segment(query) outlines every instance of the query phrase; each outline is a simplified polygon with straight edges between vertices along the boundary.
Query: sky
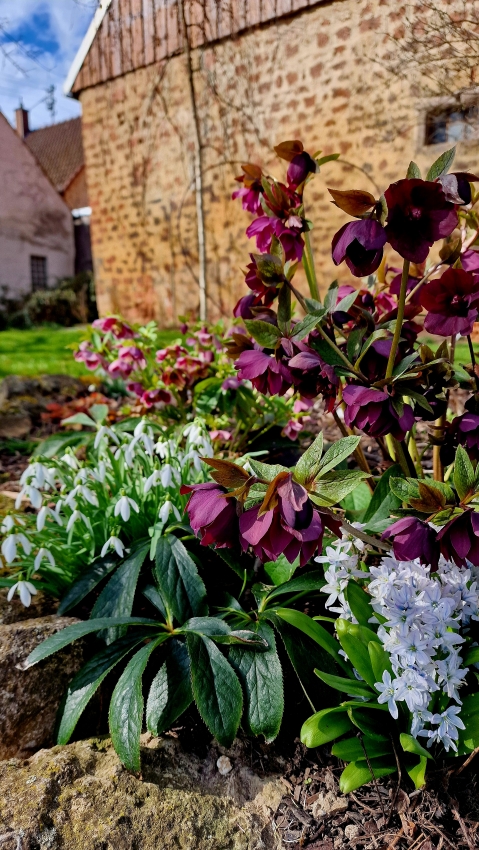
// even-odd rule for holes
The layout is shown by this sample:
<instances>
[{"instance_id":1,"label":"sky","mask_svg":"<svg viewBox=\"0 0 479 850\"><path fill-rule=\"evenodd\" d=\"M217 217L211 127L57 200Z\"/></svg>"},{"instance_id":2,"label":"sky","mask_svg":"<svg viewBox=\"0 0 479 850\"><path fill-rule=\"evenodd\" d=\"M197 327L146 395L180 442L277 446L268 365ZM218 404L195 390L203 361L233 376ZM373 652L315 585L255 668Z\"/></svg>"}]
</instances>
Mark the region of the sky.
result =
<instances>
[{"instance_id":1,"label":"sky","mask_svg":"<svg viewBox=\"0 0 479 850\"><path fill-rule=\"evenodd\" d=\"M81 109L79 102L63 95L62 88L69 69L84 36L98 4L98 0L0 0L0 110L11 123L15 123L15 109L22 103L25 109L29 110L30 128L35 129L80 115ZM51 97L47 92L50 86L55 86L54 97L54 116L48 106Z\"/></svg>"}]
</instances>

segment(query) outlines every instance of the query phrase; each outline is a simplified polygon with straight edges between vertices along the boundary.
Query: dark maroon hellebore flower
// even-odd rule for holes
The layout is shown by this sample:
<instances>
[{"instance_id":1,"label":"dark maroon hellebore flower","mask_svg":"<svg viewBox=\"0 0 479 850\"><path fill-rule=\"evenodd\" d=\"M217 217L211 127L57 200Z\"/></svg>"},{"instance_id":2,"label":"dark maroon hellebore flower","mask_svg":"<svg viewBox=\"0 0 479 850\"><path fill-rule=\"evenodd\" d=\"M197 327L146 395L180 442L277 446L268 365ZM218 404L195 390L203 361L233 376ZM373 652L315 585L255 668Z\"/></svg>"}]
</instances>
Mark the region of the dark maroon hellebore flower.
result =
<instances>
[{"instance_id":1,"label":"dark maroon hellebore flower","mask_svg":"<svg viewBox=\"0 0 479 850\"><path fill-rule=\"evenodd\" d=\"M196 535L201 537L201 545L206 546L214 544L218 548L231 548L238 539L238 519L236 511L236 503L234 499L225 498L226 490L214 482L209 482L204 484L190 485L184 485L179 489L182 495L191 493L186 509L191 527Z\"/></svg>"},{"instance_id":2,"label":"dark maroon hellebore flower","mask_svg":"<svg viewBox=\"0 0 479 850\"><path fill-rule=\"evenodd\" d=\"M388 210L387 224L385 228L387 239L391 245L402 257L415 263L420 263L425 260L433 243L442 238L449 236L458 224L458 216L454 204L446 200L441 184L415 178L400 180L390 185L385 194Z\"/></svg>"},{"instance_id":3,"label":"dark maroon hellebore flower","mask_svg":"<svg viewBox=\"0 0 479 850\"><path fill-rule=\"evenodd\" d=\"M479 460L479 415L473 413L466 410L465 413L454 418L447 428L445 436L445 441L441 449L441 458L446 466L453 462L456 449L458 445L465 447L471 460L475 461Z\"/></svg>"},{"instance_id":4,"label":"dark maroon hellebore flower","mask_svg":"<svg viewBox=\"0 0 479 850\"><path fill-rule=\"evenodd\" d=\"M302 350L291 358L288 363L292 376L295 388L304 397L310 399L314 398L318 395L322 396L328 411L333 409L339 385L339 379L332 366L326 364L317 352L307 346L300 343Z\"/></svg>"},{"instance_id":5,"label":"dark maroon hellebore flower","mask_svg":"<svg viewBox=\"0 0 479 850\"><path fill-rule=\"evenodd\" d=\"M437 541L437 532L426 523L413 516L401 518L382 533L382 539L392 538L394 555L400 561L407 561L419 558L421 564L437 569L440 552L440 547Z\"/></svg>"},{"instance_id":6,"label":"dark maroon hellebore flower","mask_svg":"<svg viewBox=\"0 0 479 850\"><path fill-rule=\"evenodd\" d=\"M446 199L451 202L460 205L466 205L470 203L472 199L471 183L475 182L479 179L476 175L466 172L457 172L444 175L437 180L442 186Z\"/></svg>"},{"instance_id":7,"label":"dark maroon hellebore flower","mask_svg":"<svg viewBox=\"0 0 479 850\"><path fill-rule=\"evenodd\" d=\"M479 251L468 249L460 256L461 264L464 270L467 271L477 273L479 272Z\"/></svg>"},{"instance_id":8,"label":"dark maroon hellebore flower","mask_svg":"<svg viewBox=\"0 0 479 850\"><path fill-rule=\"evenodd\" d=\"M407 431L414 425L415 419L412 407L408 404L403 404L403 412L401 416L395 410L391 398L386 392L357 385L347 385L343 391L343 399L346 405L344 420L347 426L355 426L372 437L383 436L390 433L399 441L403 440Z\"/></svg>"},{"instance_id":9,"label":"dark maroon hellebore flower","mask_svg":"<svg viewBox=\"0 0 479 850\"><path fill-rule=\"evenodd\" d=\"M386 241L386 236L383 228L378 221L370 219L364 219L347 223L333 236L332 247L332 257L334 264L338 265L345 260L350 271L357 277L367 276L377 270L381 262L383 254L383 247Z\"/></svg>"},{"instance_id":10,"label":"dark maroon hellebore flower","mask_svg":"<svg viewBox=\"0 0 479 850\"><path fill-rule=\"evenodd\" d=\"M244 551L251 546L256 556L263 562L270 560L277 560L282 553L291 564L300 555L300 566L304 566L322 545L323 523L319 512L312 504L304 487L293 480L290 473L277 484L277 504L271 509L259 516L260 506L249 509L242 514L239 521L241 545Z\"/></svg>"},{"instance_id":11,"label":"dark maroon hellebore flower","mask_svg":"<svg viewBox=\"0 0 479 850\"><path fill-rule=\"evenodd\" d=\"M250 380L254 387L263 394L278 395L283 395L292 384L292 375L286 365L280 360L258 349L242 351L235 365L238 370L238 379L243 380Z\"/></svg>"},{"instance_id":12,"label":"dark maroon hellebore flower","mask_svg":"<svg viewBox=\"0 0 479 850\"><path fill-rule=\"evenodd\" d=\"M244 209L254 214L258 214L261 210L261 197L263 190L261 183L262 173L261 168L253 164L250 163L242 165L243 175L235 178L236 181L243 184L241 188L232 193L232 199L241 198L243 210Z\"/></svg>"},{"instance_id":13,"label":"dark maroon hellebore flower","mask_svg":"<svg viewBox=\"0 0 479 850\"><path fill-rule=\"evenodd\" d=\"M465 566L468 560L475 566L479 566L479 513L468 509L448 522L437 534L437 539L440 543L441 553L447 560L455 562L457 566Z\"/></svg>"},{"instance_id":14,"label":"dark maroon hellebore flower","mask_svg":"<svg viewBox=\"0 0 479 850\"><path fill-rule=\"evenodd\" d=\"M449 268L439 279L430 281L421 291L421 303L424 308L429 311L424 323L424 327L428 332L444 336L455 334L467 335L471 333L479 312L479 277L469 272L459 269Z\"/></svg>"},{"instance_id":15,"label":"dark maroon hellebore flower","mask_svg":"<svg viewBox=\"0 0 479 850\"><path fill-rule=\"evenodd\" d=\"M287 178L289 186L294 189L301 185L306 179L310 173L315 173L317 169L316 163L312 157L307 152L303 151L292 158L287 171Z\"/></svg>"}]
</instances>

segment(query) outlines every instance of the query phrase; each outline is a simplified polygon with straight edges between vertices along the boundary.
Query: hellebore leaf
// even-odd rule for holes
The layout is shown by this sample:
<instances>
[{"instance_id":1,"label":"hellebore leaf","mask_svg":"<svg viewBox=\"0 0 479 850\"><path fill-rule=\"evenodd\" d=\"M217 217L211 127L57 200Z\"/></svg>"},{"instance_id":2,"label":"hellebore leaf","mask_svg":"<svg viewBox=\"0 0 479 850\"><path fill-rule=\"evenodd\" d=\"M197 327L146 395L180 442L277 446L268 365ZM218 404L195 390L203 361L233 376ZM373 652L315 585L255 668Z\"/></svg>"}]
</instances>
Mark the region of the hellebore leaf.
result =
<instances>
[{"instance_id":1,"label":"hellebore leaf","mask_svg":"<svg viewBox=\"0 0 479 850\"><path fill-rule=\"evenodd\" d=\"M459 445L456 451L454 469L454 482L459 498L461 501L473 491L475 480L475 472L467 453L463 447Z\"/></svg>"},{"instance_id":2,"label":"hellebore leaf","mask_svg":"<svg viewBox=\"0 0 479 850\"><path fill-rule=\"evenodd\" d=\"M172 535L159 538L156 551L154 572L161 595L167 608L180 625L190 616L200 616L207 613L206 596L206 589L194 562L181 542Z\"/></svg>"},{"instance_id":3,"label":"hellebore leaf","mask_svg":"<svg viewBox=\"0 0 479 850\"><path fill-rule=\"evenodd\" d=\"M313 571L306 574L300 575L278 586L268 594L268 601L285 594L313 590L319 591L325 582L323 573L319 571Z\"/></svg>"},{"instance_id":4,"label":"hellebore leaf","mask_svg":"<svg viewBox=\"0 0 479 850\"><path fill-rule=\"evenodd\" d=\"M248 457L248 463L255 475L264 480L271 483L280 472L285 472L289 473L290 471L287 467L277 464L272 465L263 463Z\"/></svg>"},{"instance_id":5,"label":"hellebore leaf","mask_svg":"<svg viewBox=\"0 0 479 850\"><path fill-rule=\"evenodd\" d=\"M152 641L137 652L129 662L117 683L112 695L109 711L109 726L112 742L116 752L124 765L131 771L140 772L140 738L142 727L144 701L142 691L142 676L151 655L156 648L170 636L165 634Z\"/></svg>"},{"instance_id":6,"label":"hellebore leaf","mask_svg":"<svg viewBox=\"0 0 479 850\"><path fill-rule=\"evenodd\" d=\"M293 341L300 341L316 327L321 318L326 312L325 308L321 314L307 314L301 321L294 325L292 337Z\"/></svg>"},{"instance_id":7,"label":"hellebore leaf","mask_svg":"<svg viewBox=\"0 0 479 850\"><path fill-rule=\"evenodd\" d=\"M303 152L304 148L303 143L298 140L292 140L283 142L274 147L274 150L279 157L289 162L291 162L294 157Z\"/></svg>"},{"instance_id":8,"label":"hellebore leaf","mask_svg":"<svg viewBox=\"0 0 479 850\"><path fill-rule=\"evenodd\" d=\"M237 488L242 486L250 477L249 473L245 469L230 461L213 458L207 458L203 457L201 460L214 469L214 472L210 473L211 476L217 483L226 488Z\"/></svg>"},{"instance_id":9,"label":"hellebore leaf","mask_svg":"<svg viewBox=\"0 0 479 850\"><path fill-rule=\"evenodd\" d=\"M323 447L323 432L320 432L314 441L302 455L295 467L294 476L297 481L302 484L307 484L313 481L319 471Z\"/></svg>"},{"instance_id":10,"label":"hellebore leaf","mask_svg":"<svg viewBox=\"0 0 479 850\"><path fill-rule=\"evenodd\" d=\"M368 507L365 512L362 521L368 527L381 520L387 519L393 515L395 509L401 506L401 500L394 494L390 488L390 479L394 476L400 475L401 471L399 464L395 464L385 471L377 484Z\"/></svg>"},{"instance_id":11,"label":"hellebore leaf","mask_svg":"<svg viewBox=\"0 0 479 850\"><path fill-rule=\"evenodd\" d=\"M92 620L108 617L116 618L131 615L139 575L149 549L149 542L140 545L126 557L103 589L94 605L90 616ZM117 627L113 625L104 634L107 643L111 643L125 633L125 628Z\"/></svg>"},{"instance_id":12,"label":"hellebore leaf","mask_svg":"<svg viewBox=\"0 0 479 850\"><path fill-rule=\"evenodd\" d=\"M339 440L331 446L320 461L318 473L321 476L338 465L343 460L347 458L357 447L360 441L360 436L349 436Z\"/></svg>"},{"instance_id":13,"label":"hellebore leaf","mask_svg":"<svg viewBox=\"0 0 479 850\"><path fill-rule=\"evenodd\" d=\"M190 632L187 636L187 643L191 666L192 689L196 704L203 720L220 744L227 747L231 745L238 729L243 709L243 696L240 682L231 665L211 639Z\"/></svg>"},{"instance_id":14,"label":"hellebore leaf","mask_svg":"<svg viewBox=\"0 0 479 850\"><path fill-rule=\"evenodd\" d=\"M324 475L320 472L319 477L316 478L313 486L313 490L310 494L311 500L320 506L331 506L339 502L355 489L359 485L361 481L370 477L371 474L357 470L341 470L329 472Z\"/></svg>"},{"instance_id":15,"label":"hellebore leaf","mask_svg":"<svg viewBox=\"0 0 479 850\"><path fill-rule=\"evenodd\" d=\"M327 312L332 312L335 308L337 301L338 292L339 288L338 281L334 280L330 285L324 299L324 307Z\"/></svg>"},{"instance_id":16,"label":"hellebore leaf","mask_svg":"<svg viewBox=\"0 0 479 850\"><path fill-rule=\"evenodd\" d=\"M147 700L146 711L146 724L149 731L156 736L169 729L172 725L190 705L193 700L190 677L190 662L186 645L173 638L167 646L167 652L165 660L152 682Z\"/></svg>"},{"instance_id":17,"label":"hellebore leaf","mask_svg":"<svg viewBox=\"0 0 479 850\"><path fill-rule=\"evenodd\" d=\"M328 188L328 191L332 196L334 204L349 215L359 217L370 210L376 204L376 200L371 193L363 190L351 190L341 191Z\"/></svg>"},{"instance_id":18,"label":"hellebore leaf","mask_svg":"<svg viewBox=\"0 0 479 850\"><path fill-rule=\"evenodd\" d=\"M262 346L266 348L274 348L281 336L280 329L268 322L258 320L245 320L245 325L248 331L255 340Z\"/></svg>"},{"instance_id":19,"label":"hellebore leaf","mask_svg":"<svg viewBox=\"0 0 479 850\"><path fill-rule=\"evenodd\" d=\"M264 735L267 742L274 740L279 732L284 708L283 678L281 664L277 653L274 633L272 628L264 621L250 625L249 629L268 643L268 651L261 653L253 653L238 647L231 649L228 659L242 683L246 698L245 718L248 730L254 735Z\"/></svg>"},{"instance_id":20,"label":"hellebore leaf","mask_svg":"<svg viewBox=\"0 0 479 850\"><path fill-rule=\"evenodd\" d=\"M290 580L299 564L299 557L291 564L283 554L275 561L264 563L264 569L274 585L278 586L284 584Z\"/></svg>"},{"instance_id":21,"label":"hellebore leaf","mask_svg":"<svg viewBox=\"0 0 479 850\"><path fill-rule=\"evenodd\" d=\"M413 178L421 179L421 172L418 165L413 161L411 161L408 168L406 176L407 179L415 179Z\"/></svg>"},{"instance_id":22,"label":"hellebore leaf","mask_svg":"<svg viewBox=\"0 0 479 850\"><path fill-rule=\"evenodd\" d=\"M427 173L426 178L427 181L433 181L447 173L452 164L455 157L456 149L454 146L453 148L441 154L431 166Z\"/></svg>"},{"instance_id":23,"label":"hellebore leaf","mask_svg":"<svg viewBox=\"0 0 479 850\"><path fill-rule=\"evenodd\" d=\"M121 563L121 559L114 553L109 553L105 557L96 559L88 570L73 584L61 603L58 610L58 614L62 615L73 608L80 602L111 572Z\"/></svg>"}]
</instances>

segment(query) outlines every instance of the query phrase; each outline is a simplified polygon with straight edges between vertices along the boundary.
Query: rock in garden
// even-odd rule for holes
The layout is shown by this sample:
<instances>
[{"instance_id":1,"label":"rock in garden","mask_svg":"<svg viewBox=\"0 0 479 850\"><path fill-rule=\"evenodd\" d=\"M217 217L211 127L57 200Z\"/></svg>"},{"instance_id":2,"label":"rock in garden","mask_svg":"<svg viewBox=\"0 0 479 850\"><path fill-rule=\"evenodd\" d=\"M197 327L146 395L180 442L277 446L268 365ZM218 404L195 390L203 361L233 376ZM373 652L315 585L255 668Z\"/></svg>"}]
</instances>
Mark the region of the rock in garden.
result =
<instances>
[{"instance_id":1,"label":"rock in garden","mask_svg":"<svg viewBox=\"0 0 479 850\"><path fill-rule=\"evenodd\" d=\"M42 747L49 746L53 743L56 716L59 705L68 683L85 662L84 642L78 641L48 659L25 671L20 668L32 650L45 639L54 633L78 621L72 618L49 615L0 626L0 758L27 757Z\"/></svg>"},{"instance_id":2,"label":"rock in garden","mask_svg":"<svg viewBox=\"0 0 479 850\"><path fill-rule=\"evenodd\" d=\"M14 760L0 764L0 835L12 835L11 847L16 847L16 839L21 836L23 850L46 847L50 850L141 850L263 850L279 850L280 841L272 826L272 814L283 793L278 778L260 779L245 766L234 772L235 783L219 775L215 765L218 752L203 760L183 752L177 742L170 738L157 740L156 748L142 749L143 765L142 780L128 773L121 765L108 739L94 739L38 752L26 762Z\"/></svg>"},{"instance_id":3,"label":"rock in garden","mask_svg":"<svg viewBox=\"0 0 479 850\"><path fill-rule=\"evenodd\" d=\"M329 791L324 794L320 793L313 805L312 810L312 814L315 820L320 820L328 814L338 813L346 811L348 807L348 802L347 798L338 796L332 791Z\"/></svg>"}]
</instances>

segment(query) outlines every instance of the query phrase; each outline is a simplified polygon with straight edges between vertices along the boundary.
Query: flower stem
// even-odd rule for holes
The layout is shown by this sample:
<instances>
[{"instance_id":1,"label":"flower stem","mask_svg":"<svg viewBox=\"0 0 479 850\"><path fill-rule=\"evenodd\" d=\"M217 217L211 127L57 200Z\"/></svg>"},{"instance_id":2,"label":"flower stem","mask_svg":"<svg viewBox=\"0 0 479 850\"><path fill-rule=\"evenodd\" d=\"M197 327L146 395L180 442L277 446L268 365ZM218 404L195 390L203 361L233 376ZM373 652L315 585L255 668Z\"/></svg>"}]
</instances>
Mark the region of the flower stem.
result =
<instances>
[{"instance_id":1,"label":"flower stem","mask_svg":"<svg viewBox=\"0 0 479 850\"><path fill-rule=\"evenodd\" d=\"M396 457L406 477L417 477L417 472L404 445L391 435L392 444L393 444Z\"/></svg>"},{"instance_id":2,"label":"flower stem","mask_svg":"<svg viewBox=\"0 0 479 850\"><path fill-rule=\"evenodd\" d=\"M467 338L471 360L472 369L473 369L476 387L479 391L479 377L476 372L476 359L472 341L470 334L466 336Z\"/></svg>"},{"instance_id":3,"label":"flower stem","mask_svg":"<svg viewBox=\"0 0 479 850\"><path fill-rule=\"evenodd\" d=\"M408 304L423 285L443 264L442 262L437 262L439 263L434 264L423 277L416 285L407 295L406 300Z\"/></svg>"},{"instance_id":4,"label":"flower stem","mask_svg":"<svg viewBox=\"0 0 479 850\"><path fill-rule=\"evenodd\" d=\"M440 456L441 445L433 445L433 479L442 483L444 480L444 468ZM446 420L446 414L444 414L435 421L435 437L442 437Z\"/></svg>"},{"instance_id":5,"label":"flower stem","mask_svg":"<svg viewBox=\"0 0 479 850\"><path fill-rule=\"evenodd\" d=\"M387 366L385 377L390 378L393 372L395 360L400 338L404 318L405 306L407 291L407 285L409 274L410 261L404 259L401 284L398 302L397 316L395 329Z\"/></svg>"},{"instance_id":6,"label":"flower stem","mask_svg":"<svg viewBox=\"0 0 479 850\"><path fill-rule=\"evenodd\" d=\"M371 475L371 470L362 448L360 444L359 444L353 453L360 468L365 472ZM345 438L354 434L354 432L347 428L339 416L335 409L333 412L333 417L339 429ZM366 482L372 492L374 492L374 483L371 477Z\"/></svg>"},{"instance_id":7,"label":"flower stem","mask_svg":"<svg viewBox=\"0 0 479 850\"><path fill-rule=\"evenodd\" d=\"M311 297L318 301L320 300L319 289L316 274L314 259L313 255L310 235L309 231L304 232L305 250L303 256L303 264L308 282Z\"/></svg>"}]
</instances>

